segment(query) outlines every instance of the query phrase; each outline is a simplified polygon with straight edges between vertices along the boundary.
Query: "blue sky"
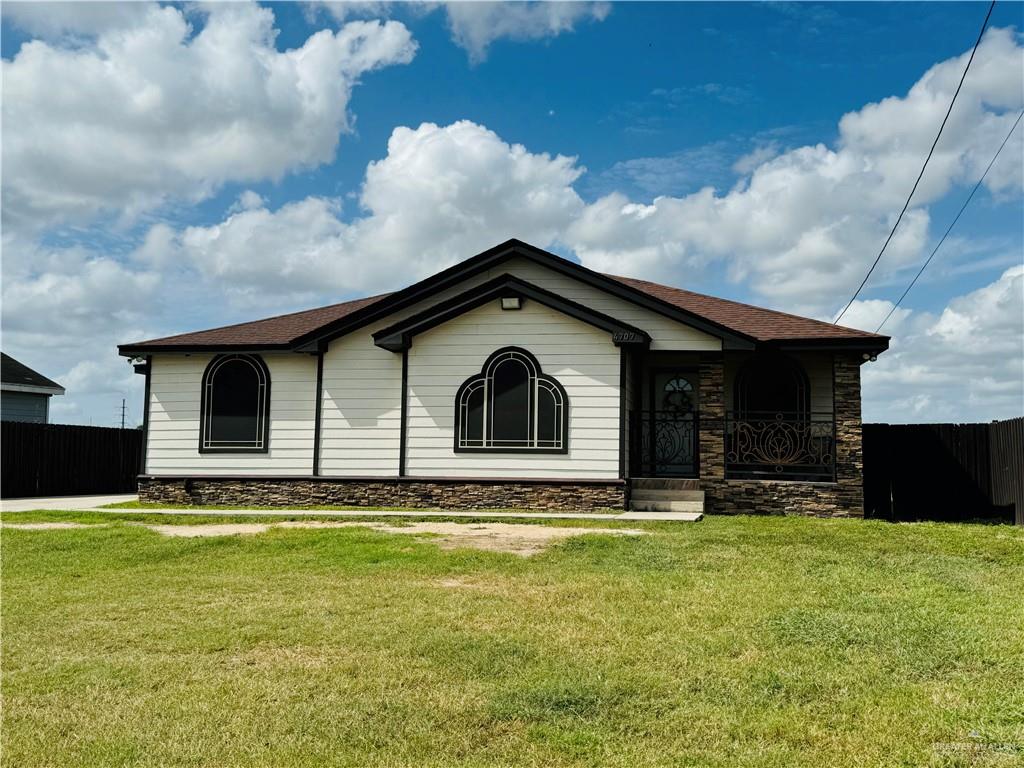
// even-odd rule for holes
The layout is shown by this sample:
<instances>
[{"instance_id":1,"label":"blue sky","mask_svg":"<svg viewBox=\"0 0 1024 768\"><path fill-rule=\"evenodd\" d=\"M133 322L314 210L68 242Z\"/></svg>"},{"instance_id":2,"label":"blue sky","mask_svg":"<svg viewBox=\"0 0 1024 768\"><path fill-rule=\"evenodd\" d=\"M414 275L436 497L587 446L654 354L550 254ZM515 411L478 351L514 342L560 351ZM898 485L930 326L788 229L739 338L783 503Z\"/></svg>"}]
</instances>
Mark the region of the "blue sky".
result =
<instances>
[{"instance_id":1,"label":"blue sky","mask_svg":"<svg viewBox=\"0 0 1024 768\"><path fill-rule=\"evenodd\" d=\"M193 10L148 15L143 5L88 9L6 3L2 31L4 68L4 349L69 387L55 414L71 422L109 423L123 393L138 407L139 386L112 352L115 343L244 320L395 288L514 234L596 267L819 317L833 317L876 254L942 118L932 113L975 38L986 8L979 3L658 3L578 4L565 12L537 6L437 7L376 3L331 8L277 3L263 17L240 8L218 17L217 30L237 36L212 52L196 52L212 16ZM1023 259L1020 128L992 175L890 328L894 349L865 372L866 417L891 421L986 420L1024 411L1020 266ZM989 23L994 35L964 85L962 124L952 123L929 190L911 212L906 239L880 269L848 320L866 327L881 318L943 230L1020 108L1022 4L999 3ZM319 86L344 108L325 115L269 91L258 64L268 53L310 49L311 36L369 22L363 36L381 47L373 62L346 74ZM179 41L129 57L135 37L157 30L172 36L178 19L192 26ZM75 95L42 85L65 68ZM405 156L388 143L400 127L410 128ZM911 92L936 64L947 67L925 83L926 99ZM299 276L303 264L333 273L322 281ZM735 231L748 224L781 232L768 238ZM218 82L197 84L190 104L188 73L203 80L212 69ZM70 320L26 319L28 307ZM374 200L402 200L404 208L374 210ZM552 203L522 201L535 189L546 190ZM276 36L250 30L259 17L277 30ZM79 56L107 64L90 77ZM979 349L968 364L956 352L965 343ZM409 218L419 199L433 214ZM806 201L786 198L788 185L807 194ZM839 121L850 112L858 116L844 134ZM865 107L890 98L887 114ZM846 204L813 205L823 194Z\"/></svg>"}]
</instances>

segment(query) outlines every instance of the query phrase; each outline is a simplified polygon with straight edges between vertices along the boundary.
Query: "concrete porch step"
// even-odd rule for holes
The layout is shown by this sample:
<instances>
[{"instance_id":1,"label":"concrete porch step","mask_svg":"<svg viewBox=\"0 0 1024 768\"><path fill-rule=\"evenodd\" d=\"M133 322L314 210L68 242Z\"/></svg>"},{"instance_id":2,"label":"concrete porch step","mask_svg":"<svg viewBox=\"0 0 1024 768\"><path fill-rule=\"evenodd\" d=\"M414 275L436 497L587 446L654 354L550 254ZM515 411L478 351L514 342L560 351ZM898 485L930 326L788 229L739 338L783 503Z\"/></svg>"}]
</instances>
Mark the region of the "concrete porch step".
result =
<instances>
[{"instance_id":1,"label":"concrete porch step","mask_svg":"<svg viewBox=\"0 0 1024 768\"><path fill-rule=\"evenodd\" d=\"M699 488L699 479L681 478L632 478L630 482L630 509L640 512L670 514L702 514L704 510L705 492Z\"/></svg>"},{"instance_id":2,"label":"concrete porch step","mask_svg":"<svg viewBox=\"0 0 1024 768\"><path fill-rule=\"evenodd\" d=\"M633 498L630 503L630 509L634 511L669 512L703 513L704 509L704 500L696 501L647 500Z\"/></svg>"},{"instance_id":3,"label":"concrete porch step","mask_svg":"<svg viewBox=\"0 0 1024 768\"><path fill-rule=\"evenodd\" d=\"M634 488L631 492L631 498L634 500L646 500L655 501L659 500L680 501L696 501L703 502L705 497L705 492L701 490L650 489L648 488Z\"/></svg>"}]
</instances>

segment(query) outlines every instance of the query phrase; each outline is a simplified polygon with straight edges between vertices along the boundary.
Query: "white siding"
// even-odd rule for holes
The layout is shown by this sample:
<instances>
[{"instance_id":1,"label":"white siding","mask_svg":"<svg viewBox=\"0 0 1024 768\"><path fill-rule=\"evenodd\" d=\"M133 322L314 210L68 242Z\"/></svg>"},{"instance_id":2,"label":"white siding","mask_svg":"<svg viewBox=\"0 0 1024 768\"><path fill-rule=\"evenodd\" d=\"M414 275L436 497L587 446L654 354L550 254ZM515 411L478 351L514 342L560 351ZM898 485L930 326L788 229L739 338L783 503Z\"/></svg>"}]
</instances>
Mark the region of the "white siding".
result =
<instances>
[{"instance_id":1,"label":"white siding","mask_svg":"<svg viewBox=\"0 0 1024 768\"><path fill-rule=\"evenodd\" d=\"M386 324L379 324L370 328L364 328L332 342L324 356L320 470L323 475L348 476L396 476L398 471L400 437L401 355L374 346L372 332Z\"/></svg>"},{"instance_id":2,"label":"white siding","mask_svg":"<svg viewBox=\"0 0 1024 768\"><path fill-rule=\"evenodd\" d=\"M810 408L813 413L833 413L833 355L829 353L822 353L806 352L793 355L803 365L808 377L810 389Z\"/></svg>"},{"instance_id":3,"label":"white siding","mask_svg":"<svg viewBox=\"0 0 1024 768\"><path fill-rule=\"evenodd\" d=\"M609 334L529 300L520 311L503 311L495 300L416 337L409 351L408 382L408 419L406 469L410 476L617 478L618 471L619 403L619 352ZM536 356L544 373L557 379L565 389L569 400L569 454L457 453L453 452L455 393L464 380L480 373L483 363L495 350L509 345L522 347Z\"/></svg>"},{"instance_id":4,"label":"white siding","mask_svg":"<svg viewBox=\"0 0 1024 768\"><path fill-rule=\"evenodd\" d=\"M155 355L152 360L146 466L147 473L155 475L221 475L225 474L308 475L312 473L316 391L316 360L311 356L291 353L261 355L270 372L271 390L269 452L265 454L200 454L198 450L202 375L212 356L208 354L182 355Z\"/></svg>"},{"instance_id":5,"label":"white siding","mask_svg":"<svg viewBox=\"0 0 1024 768\"><path fill-rule=\"evenodd\" d=\"M469 285L487 280L505 273L512 274L535 285L644 330L651 336L652 342L650 347L651 351L672 350L715 351L721 349L720 339L641 307L525 259L515 258L460 286L460 290Z\"/></svg>"}]
</instances>

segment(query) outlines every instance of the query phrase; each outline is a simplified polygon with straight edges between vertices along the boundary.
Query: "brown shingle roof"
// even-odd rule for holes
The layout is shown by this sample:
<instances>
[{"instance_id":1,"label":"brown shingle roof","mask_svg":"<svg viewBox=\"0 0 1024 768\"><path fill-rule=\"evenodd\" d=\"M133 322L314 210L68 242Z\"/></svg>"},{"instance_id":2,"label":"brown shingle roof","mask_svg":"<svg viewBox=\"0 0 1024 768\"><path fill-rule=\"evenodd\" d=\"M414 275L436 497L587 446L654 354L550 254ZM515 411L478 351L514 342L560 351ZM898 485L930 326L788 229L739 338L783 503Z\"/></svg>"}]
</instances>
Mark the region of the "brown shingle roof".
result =
<instances>
[{"instance_id":1,"label":"brown shingle roof","mask_svg":"<svg viewBox=\"0 0 1024 768\"><path fill-rule=\"evenodd\" d=\"M841 326L633 278L605 274L603 277L684 311L726 331L758 341L790 341L829 342L848 341L866 343L877 342L882 350L887 344L887 337ZM121 354L138 354L146 350L205 347L271 347L284 348L347 316L392 296L407 303L410 295L419 289L422 296L432 280L448 275L442 273L396 294L385 294L279 316L202 331L160 338L121 346ZM546 258L562 261L559 257L518 241L510 241L463 263L468 264L495 253L500 257L503 248L525 249L526 254L537 253ZM575 268L595 276L583 267L573 264ZM385 301L381 307L386 311L387 305Z\"/></svg>"},{"instance_id":2,"label":"brown shingle roof","mask_svg":"<svg viewBox=\"0 0 1024 768\"><path fill-rule=\"evenodd\" d=\"M605 275L615 280L682 309L700 316L712 322L760 341L845 339L849 340L884 339L888 337L808 318L637 279L613 275Z\"/></svg>"},{"instance_id":3,"label":"brown shingle roof","mask_svg":"<svg viewBox=\"0 0 1024 768\"><path fill-rule=\"evenodd\" d=\"M206 330L170 336L124 345L127 348L139 347L210 346L286 346L299 337L383 299L390 293L374 296L278 316Z\"/></svg>"}]
</instances>

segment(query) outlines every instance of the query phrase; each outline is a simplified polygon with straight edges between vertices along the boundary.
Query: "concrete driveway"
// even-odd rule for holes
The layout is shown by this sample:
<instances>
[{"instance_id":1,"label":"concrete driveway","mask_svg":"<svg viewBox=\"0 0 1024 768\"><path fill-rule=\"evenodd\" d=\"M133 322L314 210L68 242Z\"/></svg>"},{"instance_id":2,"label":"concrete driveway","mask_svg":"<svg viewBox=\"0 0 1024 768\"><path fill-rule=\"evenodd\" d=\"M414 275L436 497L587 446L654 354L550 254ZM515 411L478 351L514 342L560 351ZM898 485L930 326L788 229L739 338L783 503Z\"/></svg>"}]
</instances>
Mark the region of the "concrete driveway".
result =
<instances>
[{"instance_id":1,"label":"concrete driveway","mask_svg":"<svg viewBox=\"0 0 1024 768\"><path fill-rule=\"evenodd\" d=\"M137 494L121 494L117 495L89 495L54 497L13 498L0 500L0 508L4 511L16 512L45 509L54 510L64 510L87 509L108 504L132 501L138 500Z\"/></svg>"}]
</instances>

